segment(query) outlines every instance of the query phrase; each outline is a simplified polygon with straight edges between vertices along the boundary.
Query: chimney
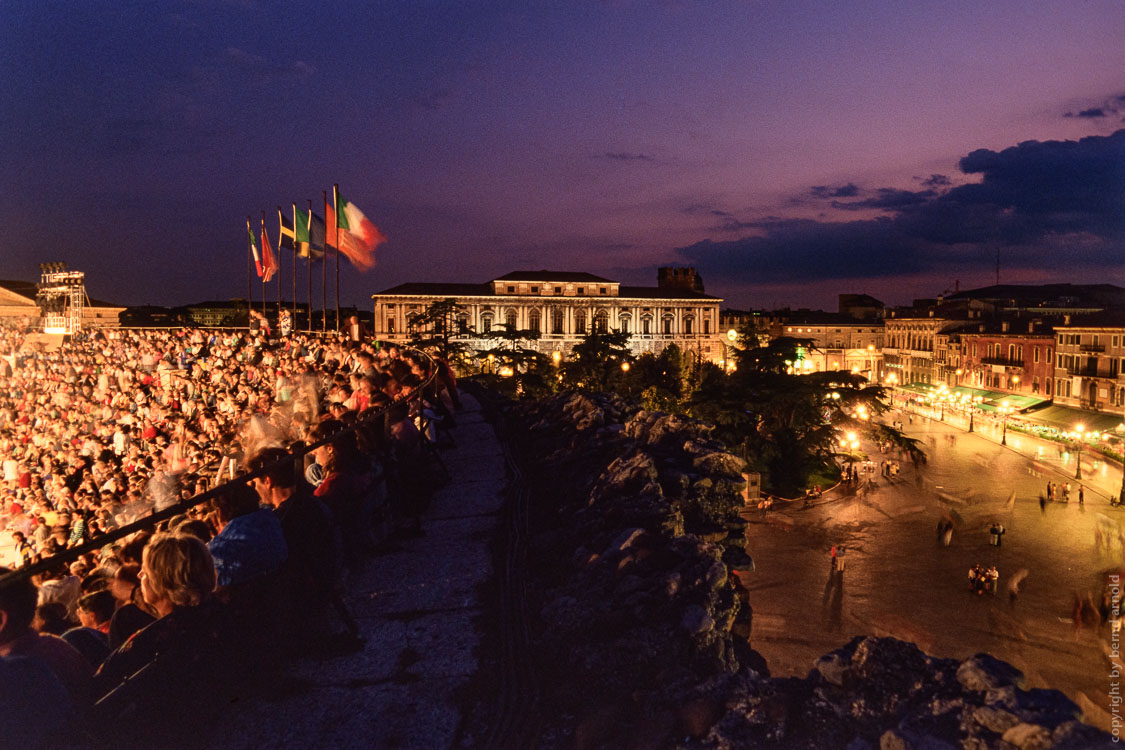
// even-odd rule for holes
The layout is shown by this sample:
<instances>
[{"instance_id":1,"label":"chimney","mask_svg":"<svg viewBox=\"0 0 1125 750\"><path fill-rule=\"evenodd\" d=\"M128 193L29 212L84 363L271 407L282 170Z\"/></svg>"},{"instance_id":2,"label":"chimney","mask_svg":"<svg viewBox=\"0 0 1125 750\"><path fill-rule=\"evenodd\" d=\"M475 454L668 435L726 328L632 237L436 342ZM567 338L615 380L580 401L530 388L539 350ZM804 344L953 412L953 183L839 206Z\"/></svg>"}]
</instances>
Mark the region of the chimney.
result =
<instances>
[{"instance_id":1,"label":"chimney","mask_svg":"<svg viewBox=\"0 0 1125 750\"><path fill-rule=\"evenodd\" d=\"M1068 314L1064 314L1063 319L1064 325L1069 325L1071 316Z\"/></svg>"},{"instance_id":2,"label":"chimney","mask_svg":"<svg viewBox=\"0 0 1125 750\"><path fill-rule=\"evenodd\" d=\"M1009 321L1001 321L1001 333L1005 333L1009 332L1010 325Z\"/></svg>"},{"instance_id":3,"label":"chimney","mask_svg":"<svg viewBox=\"0 0 1125 750\"><path fill-rule=\"evenodd\" d=\"M658 269L658 289L682 289L700 293L704 292L702 276L692 267L681 268L662 267Z\"/></svg>"}]
</instances>

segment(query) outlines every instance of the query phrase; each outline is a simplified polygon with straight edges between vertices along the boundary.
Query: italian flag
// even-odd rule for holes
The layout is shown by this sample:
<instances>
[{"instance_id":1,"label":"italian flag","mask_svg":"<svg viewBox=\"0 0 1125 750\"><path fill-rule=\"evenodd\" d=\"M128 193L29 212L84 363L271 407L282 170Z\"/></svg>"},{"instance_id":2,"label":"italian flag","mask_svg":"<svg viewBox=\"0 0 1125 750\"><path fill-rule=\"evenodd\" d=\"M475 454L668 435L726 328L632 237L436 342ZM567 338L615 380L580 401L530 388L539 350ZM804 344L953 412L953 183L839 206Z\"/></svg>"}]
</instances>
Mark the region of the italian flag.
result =
<instances>
[{"instance_id":1,"label":"italian flag","mask_svg":"<svg viewBox=\"0 0 1125 750\"><path fill-rule=\"evenodd\" d=\"M263 269L259 252L258 243L257 239L254 234L248 218L247 222L247 226L249 237L250 249L252 253L257 271L257 275L262 278L263 274Z\"/></svg>"},{"instance_id":2,"label":"italian flag","mask_svg":"<svg viewBox=\"0 0 1125 750\"><path fill-rule=\"evenodd\" d=\"M338 229L338 250L348 258L358 269L366 271L374 266L374 251L378 244L386 241L385 237L373 223L353 204L345 200L334 185L335 225Z\"/></svg>"}]
</instances>

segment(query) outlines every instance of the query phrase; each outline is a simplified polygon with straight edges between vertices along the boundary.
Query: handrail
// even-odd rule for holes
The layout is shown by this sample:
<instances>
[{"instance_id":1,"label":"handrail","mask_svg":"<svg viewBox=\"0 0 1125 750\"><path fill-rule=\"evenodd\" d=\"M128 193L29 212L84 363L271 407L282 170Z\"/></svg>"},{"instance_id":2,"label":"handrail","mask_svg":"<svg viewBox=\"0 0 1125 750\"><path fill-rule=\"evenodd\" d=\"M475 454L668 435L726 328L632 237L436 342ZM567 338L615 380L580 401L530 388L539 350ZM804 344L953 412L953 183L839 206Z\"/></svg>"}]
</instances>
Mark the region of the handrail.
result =
<instances>
[{"instance_id":1,"label":"handrail","mask_svg":"<svg viewBox=\"0 0 1125 750\"><path fill-rule=\"evenodd\" d=\"M0 587L7 586L76 559L85 554L99 550L108 545L135 532L154 527L160 522L180 514L227 491L234 486L244 485L258 477L269 473L278 467L290 464L338 438L341 434L354 433L382 418L392 409L420 398L423 392L437 376L437 366L432 356L423 350L411 348L408 350L421 355L427 359L429 375L409 396L397 399L344 430L295 451L290 451L286 457L252 472L244 473L217 486L136 520L119 528L101 534L96 538L72 548L66 549L31 565L17 568L6 574L0 576Z\"/></svg>"}]
</instances>

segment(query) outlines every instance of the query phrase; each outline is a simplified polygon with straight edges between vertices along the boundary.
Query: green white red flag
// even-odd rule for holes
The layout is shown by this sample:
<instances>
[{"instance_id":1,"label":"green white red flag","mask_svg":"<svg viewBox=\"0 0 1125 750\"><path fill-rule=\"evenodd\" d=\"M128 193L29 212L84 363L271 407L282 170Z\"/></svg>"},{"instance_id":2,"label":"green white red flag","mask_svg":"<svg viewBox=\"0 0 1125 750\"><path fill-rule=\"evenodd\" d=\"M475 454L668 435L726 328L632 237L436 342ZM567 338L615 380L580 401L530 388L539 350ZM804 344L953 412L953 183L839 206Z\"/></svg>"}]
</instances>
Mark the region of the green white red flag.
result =
<instances>
[{"instance_id":1,"label":"green white red flag","mask_svg":"<svg viewBox=\"0 0 1125 750\"><path fill-rule=\"evenodd\" d=\"M335 224L338 234L336 248L359 269L365 271L375 266L374 251L378 244L386 241L385 237L373 223L353 204L345 200L334 185L334 204L335 222L330 221L329 225ZM328 239L330 245L333 238L330 233Z\"/></svg>"},{"instance_id":2,"label":"green white red flag","mask_svg":"<svg viewBox=\"0 0 1125 750\"><path fill-rule=\"evenodd\" d=\"M247 226L249 237L250 248L255 264L258 276L263 277L263 268L259 251L257 239L251 227L249 217L247 220Z\"/></svg>"}]
</instances>

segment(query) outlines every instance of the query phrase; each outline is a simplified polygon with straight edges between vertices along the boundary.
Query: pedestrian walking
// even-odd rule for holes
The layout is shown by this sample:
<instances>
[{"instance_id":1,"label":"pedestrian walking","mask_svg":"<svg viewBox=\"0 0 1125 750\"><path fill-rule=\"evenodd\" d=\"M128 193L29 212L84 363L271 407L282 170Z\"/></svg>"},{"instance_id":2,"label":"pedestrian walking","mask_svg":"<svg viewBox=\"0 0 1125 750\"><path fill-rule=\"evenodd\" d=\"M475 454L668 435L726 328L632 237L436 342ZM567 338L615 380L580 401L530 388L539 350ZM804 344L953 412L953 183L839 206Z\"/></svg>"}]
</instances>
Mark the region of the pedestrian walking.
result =
<instances>
[{"instance_id":1,"label":"pedestrian walking","mask_svg":"<svg viewBox=\"0 0 1125 750\"><path fill-rule=\"evenodd\" d=\"M1045 511L1047 499L1042 494L1039 498L1039 504L1041 509L1041 513L1045 515Z\"/></svg>"},{"instance_id":2,"label":"pedestrian walking","mask_svg":"<svg viewBox=\"0 0 1125 750\"><path fill-rule=\"evenodd\" d=\"M1080 485L1078 491L1078 500L1079 504L1084 504L1084 486Z\"/></svg>"},{"instance_id":3,"label":"pedestrian walking","mask_svg":"<svg viewBox=\"0 0 1125 750\"><path fill-rule=\"evenodd\" d=\"M1005 532L1004 528L998 521L994 521L989 531L990 533L990 543L994 546L998 548L1001 546L1002 541L1002 537Z\"/></svg>"},{"instance_id":4,"label":"pedestrian walking","mask_svg":"<svg viewBox=\"0 0 1125 750\"><path fill-rule=\"evenodd\" d=\"M830 568L833 572L837 570L837 549L835 545L832 545L830 552Z\"/></svg>"}]
</instances>

